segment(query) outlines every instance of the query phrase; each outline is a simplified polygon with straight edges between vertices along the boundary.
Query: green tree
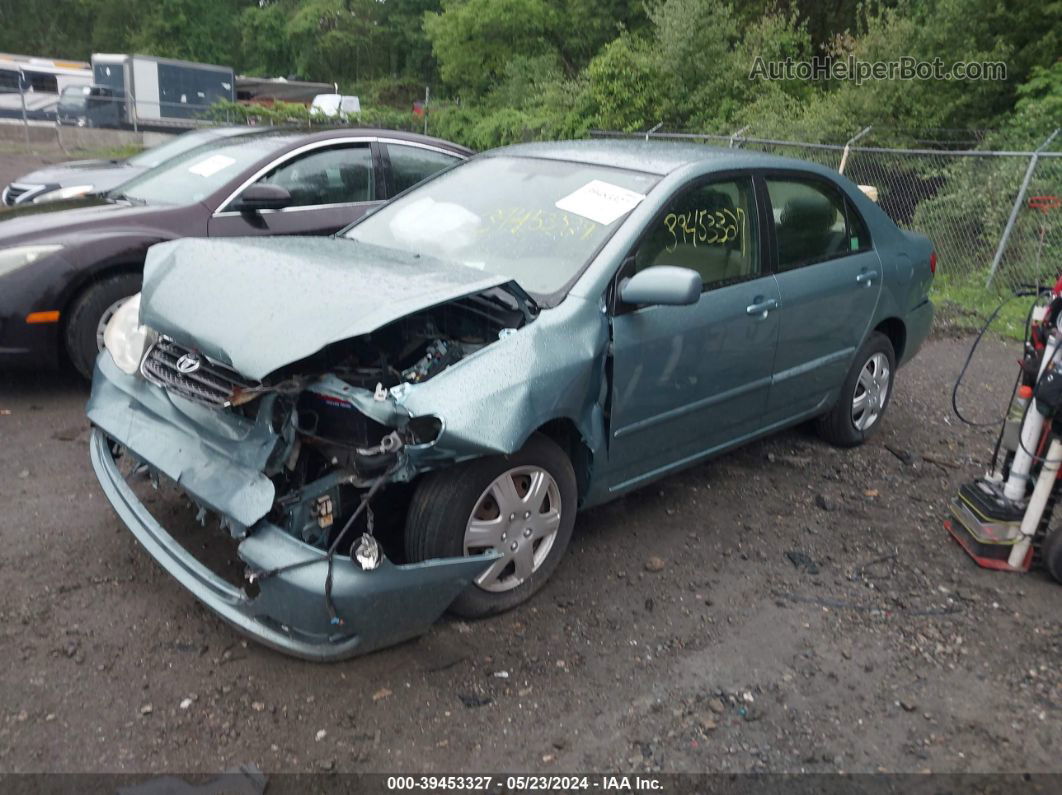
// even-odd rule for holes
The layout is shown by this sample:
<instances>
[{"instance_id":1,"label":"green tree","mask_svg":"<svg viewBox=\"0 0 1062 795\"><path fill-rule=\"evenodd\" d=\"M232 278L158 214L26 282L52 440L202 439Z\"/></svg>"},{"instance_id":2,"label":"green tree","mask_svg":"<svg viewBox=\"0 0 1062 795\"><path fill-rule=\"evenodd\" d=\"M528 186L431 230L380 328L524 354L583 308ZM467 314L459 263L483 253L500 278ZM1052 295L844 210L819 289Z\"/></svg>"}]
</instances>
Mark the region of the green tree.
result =
<instances>
[{"instance_id":1,"label":"green tree","mask_svg":"<svg viewBox=\"0 0 1062 795\"><path fill-rule=\"evenodd\" d=\"M290 8L283 2L264 2L243 10L240 16L240 65L246 73L264 76L290 76L296 73L295 59L291 42L285 29L290 15Z\"/></svg>"},{"instance_id":2,"label":"green tree","mask_svg":"<svg viewBox=\"0 0 1062 795\"><path fill-rule=\"evenodd\" d=\"M476 95L489 91L502 76L506 64L513 57L550 55L562 66L567 77L574 77L604 45L630 26L639 27L645 24L645 10L637 0L469 0L444 0L441 12L428 12L424 19L424 30L430 41L444 81L460 92Z\"/></svg>"},{"instance_id":3,"label":"green tree","mask_svg":"<svg viewBox=\"0 0 1062 795\"><path fill-rule=\"evenodd\" d=\"M658 91L662 78L658 68L659 63L647 41L626 34L609 43L588 66L589 97L593 108L595 125L605 129L632 131L648 129L659 121Z\"/></svg>"},{"instance_id":4,"label":"green tree","mask_svg":"<svg viewBox=\"0 0 1062 795\"><path fill-rule=\"evenodd\" d=\"M134 33L129 37L130 49L138 53L218 64L231 65L239 63L239 27L240 11L249 5L249 0L156 0Z\"/></svg>"},{"instance_id":5,"label":"green tree","mask_svg":"<svg viewBox=\"0 0 1062 795\"><path fill-rule=\"evenodd\" d=\"M478 93L485 92L503 72L506 64L514 55L535 56L546 54L552 49L549 40L559 23L555 11L545 0L447 0L441 13L428 12L424 18L424 28L439 64L442 79L457 90Z\"/></svg>"}]
</instances>

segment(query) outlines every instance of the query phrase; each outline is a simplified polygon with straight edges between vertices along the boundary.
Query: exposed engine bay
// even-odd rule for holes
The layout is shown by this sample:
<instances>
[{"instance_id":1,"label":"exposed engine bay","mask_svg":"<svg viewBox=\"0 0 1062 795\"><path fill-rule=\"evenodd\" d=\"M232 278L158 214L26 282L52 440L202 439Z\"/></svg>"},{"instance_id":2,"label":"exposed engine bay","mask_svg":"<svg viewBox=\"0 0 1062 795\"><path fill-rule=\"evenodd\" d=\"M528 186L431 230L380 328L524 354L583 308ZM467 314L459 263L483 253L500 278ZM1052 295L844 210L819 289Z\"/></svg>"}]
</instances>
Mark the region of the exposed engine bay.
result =
<instances>
[{"instance_id":1,"label":"exposed engine bay","mask_svg":"<svg viewBox=\"0 0 1062 795\"><path fill-rule=\"evenodd\" d=\"M322 549L328 548L363 500L366 491L378 481L409 481L410 473L402 467L405 447L434 444L443 427L438 417L399 417L399 422L386 424L364 413L367 392L380 405L418 383L423 383L496 341L516 331L535 317L533 304L499 287L409 315L372 333L332 345L267 377L261 384L234 389L227 409L261 422L260 412L269 412L269 421L282 438L266 472L274 483L277 497L268 518L299 540ZM356 539L363 531L373 532L373 511L368 505L346 538Z\"/></svg>"}]
</instances>

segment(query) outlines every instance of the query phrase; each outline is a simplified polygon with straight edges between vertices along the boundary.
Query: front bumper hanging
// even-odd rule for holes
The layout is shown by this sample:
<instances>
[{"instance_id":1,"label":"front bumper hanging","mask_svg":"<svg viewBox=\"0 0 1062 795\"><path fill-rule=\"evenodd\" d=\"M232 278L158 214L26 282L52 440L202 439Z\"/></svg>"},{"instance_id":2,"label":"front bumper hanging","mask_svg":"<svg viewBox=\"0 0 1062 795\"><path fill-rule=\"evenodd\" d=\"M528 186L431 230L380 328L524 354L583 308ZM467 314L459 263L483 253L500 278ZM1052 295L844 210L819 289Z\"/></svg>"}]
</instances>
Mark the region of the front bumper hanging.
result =
<instances>
[{"instance_id":1,"label":"front bumper hanging","mask_svg":"<svg viewBox=\"0 0 1062 795\"><path fill-rule=\"evenodd\" d=\"M496 555L441 559L399 566L384 558L377 569L366 571L345 556L334 557L331 599L343 623L332 623L324 596L327 554L300 541L265 519L256 520L237 549L239 557L252 573L264 573L296 564L301 565L257 580L258 593L253 596L220 578L188 552L150 513L124 478L111 452L113 443L121 444L150 466L169 475L197 502L218 508L219 504L242 505L233 492L220 496L217 477L197 477L197 473L218 473L244 469L190 430L158 415L174 408L163 392L108 367L101 355L88 412L95 425L90 442L90 457L97 477L114 510L147 551L192 594L228 623L265 645L294 656L317 661L337 660L381 648L424 634L460 592L488 567ZM238 480L252 487L261 481L241 471ZM144 385L153 392L149 400L137 400Z\"/></svg>"}]
</instances>

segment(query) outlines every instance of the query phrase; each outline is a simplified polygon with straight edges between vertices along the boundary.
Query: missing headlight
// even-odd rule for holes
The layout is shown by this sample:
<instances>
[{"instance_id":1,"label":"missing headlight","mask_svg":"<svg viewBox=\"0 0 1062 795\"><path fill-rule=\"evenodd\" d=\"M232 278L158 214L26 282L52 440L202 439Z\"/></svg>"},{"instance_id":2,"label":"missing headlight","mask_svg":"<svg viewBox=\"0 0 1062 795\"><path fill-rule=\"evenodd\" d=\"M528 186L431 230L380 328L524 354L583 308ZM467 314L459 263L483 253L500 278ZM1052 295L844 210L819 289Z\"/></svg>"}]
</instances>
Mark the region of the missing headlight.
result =
<instances>
[{"instance_id":1,"label":"missing headlight","mask_svg":"<svg viewBox=\"0 0 1062 795\"><path fill-rule=\"evenodd\" d=\"M418 445L433 444L439 437L443 428L442 420L434 415L425 415L411 418L406 425L411 437L411 444Z\"/></svg>"}]
</instances>

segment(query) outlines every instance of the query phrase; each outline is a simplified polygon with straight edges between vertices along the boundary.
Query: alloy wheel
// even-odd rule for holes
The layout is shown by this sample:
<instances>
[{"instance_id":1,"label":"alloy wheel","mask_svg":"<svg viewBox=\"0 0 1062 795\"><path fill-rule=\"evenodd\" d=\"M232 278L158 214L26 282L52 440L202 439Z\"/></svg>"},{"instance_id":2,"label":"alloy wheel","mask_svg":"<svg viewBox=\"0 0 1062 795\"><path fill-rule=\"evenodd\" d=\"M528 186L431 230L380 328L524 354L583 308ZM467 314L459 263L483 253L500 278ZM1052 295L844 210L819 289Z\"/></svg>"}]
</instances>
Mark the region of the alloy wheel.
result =
<instances>
[{"instance_id":1,"label":"alloy wheel","mask_svg":"<svg viewBox=\"0 0 1062 795\"><path fill-rule=\"evenodd\" d=\"M864 365L857 381L852 403L852 422L857 430L866 431L878 421L884 409L888 396L890 384L890 367L888 357L883 353L878 352L873 354Z\"/></svg>"}]
</instances>

